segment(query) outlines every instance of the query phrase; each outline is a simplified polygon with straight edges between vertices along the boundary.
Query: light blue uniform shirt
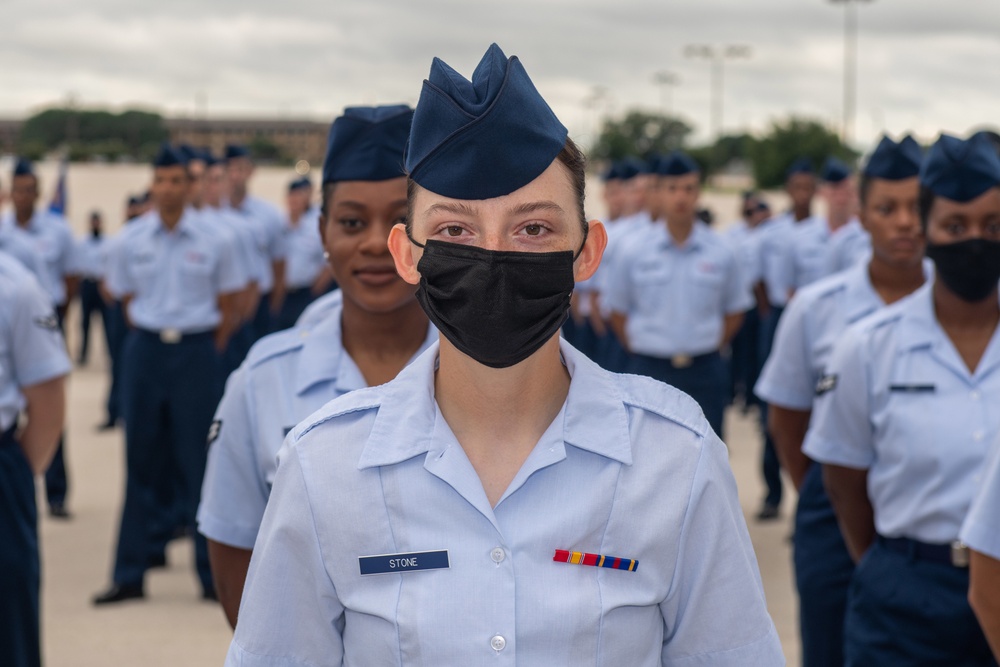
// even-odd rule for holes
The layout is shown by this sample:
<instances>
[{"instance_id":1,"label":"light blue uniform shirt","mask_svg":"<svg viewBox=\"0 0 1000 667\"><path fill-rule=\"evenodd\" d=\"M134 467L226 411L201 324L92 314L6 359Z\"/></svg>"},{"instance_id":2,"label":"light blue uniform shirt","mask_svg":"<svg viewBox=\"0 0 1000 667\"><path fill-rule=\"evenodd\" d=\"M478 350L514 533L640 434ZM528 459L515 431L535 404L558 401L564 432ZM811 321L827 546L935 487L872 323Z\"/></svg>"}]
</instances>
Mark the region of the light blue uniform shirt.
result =
<instances>
[{"instance_id":1,"label":"light blue uniform shirt","mask_svg":"<svg viewBox=\"0 0 1000 667\"><path fill-rule=\"evenodd\" d=\"M96 238L89 233L77 239L75 254L76 273L83 278L98 280L104 278L107 255L106 247L107 239L104 235Z\"/></svg>"},{"instance_id":2,"label":"light blue uniform shirt","mask_svg":"<svg viewBox=\"0 0 1000 667\"><path fill-rule=\"evenodd\" d=\"M8 227L0 226L0 252L4 252L15 259L29 271L41 283L45 276L45 268L41 257L33 244L23 233Z\"/></svg>"},{"instance_id":3,"label":"light blue uniform shirt","mask_svg":"<svg viewBox=\"0 0 1000 667\"><path fill-rule=\"evenodd\" d=\"M867 261L871 256L871 241L868 233L857 218L852 218L846 225L834 233L828 244L825 262L825 274L830 275L847 269L859 263Z\"/></svg>"},{"instance_id":4,"label":"light blue uniform shirt","mask_svg":"<svg viewBox=\"0 0 1000 667\"><path fill-rule=\"evenodd\" d=\"M788 409L804 411L811 410L818 382L823 376L835 343L840 339L844 329L885 305L871 284L868 265L864 264L821 280L796 293L790 301L779 322L771 352L754 389L756 395L768 403Z\"/></svg>"},{"instance_id":5,"label":"light blue uniform shirt","mask_svg":"<svg viewBox=\"0 0 1000 667\"><path fill-rule=\"evenodd\" d=\"M814 222L817 218L809 218L796 222L791 212L785 212L761 224L759 228L758 253L759 278L764 282L769 303L780 308L788 303L790 293L796 288L792 252L792 240L799 229Z\"/></svg>"},{"instance_id":6,"label":"light blue uniform shirt","mask_svg":"<svg viewBox=\"0 0 1000 667\"><path fill-rule=\"evenodd\" d=\"M250 221L256 238L258 255L266 270L262 271L258 285L262 294L269 293L273 289L274 279L271 262L286 260L287 254L287 240L285 234L285 224L281 213L273 204L248 194L239 207L229 206L229 210L238 214L246 220Z\"/></svg>"},{"instance_id":7,"label":"light blue uniform shirt","mask_svg":"<svg viewBox=\"0 0 1000 667\"><path fill-rule=\"evenodd\" d=\"M561 341L565 364L572 378L566 402L495 507L491 507L478 476L436 404L433 387L439 347L435 344L389 384L353 392L328 404L293 430L279 456L277 477L255 547L227 665L597 665L641 667L665 664L783 665L781 646L767 611L760 577L724 445L712 432L695 401L673 388L648 378L609 373ZM358 557L447 550L449 569L361 576ZM639 560L635 572L554 562L557 548Z\"/></svg>"},{"instance_id":8,"label":"light blue uniform shirt","mask_svg":"<svg viewBox=\"0 0 1000 667\"><path fill-rule=\"evenodd\" d=\"M252 347L245 362L229 378L225 393L216 413L198 516L199 531L211 540L242 549L253 548L277 468L276 456L286 435L294 426L334 398L367 386L363 375L341 344L341 311L339 307L326 313L326 318L310 329L298 327L267 336ZM422 351L437 339L437 331L430 325Z\"/></svg>"},{"instance_id":9,"label":"light blue uniform shirt","mask_svg":"<svg viewBox=\"0 0 1000 667\"><path fill-rule=\"evenodd\" d=\"M15 259L0 251L0 431L5 431L13 425L25 404L21 388L35 385L69 374L71 366L49 297L31 274Z\"/></svg>"},{"instance_id":10,"label":"light blue uniform shirt","mask_svg":"<svg viewBox=\"0 0 1000 667\"><path fill-rule=\"evenodd\" d=\"M222 217L216 214L214 209L204 207L200 209L188 209L196 223L215 236L227 247L234 269L239 274L240 289L244 288L251 282L251 273L253 269L253 260L246 257L240 235L224 221Z\"/></svg>"},{"instance_id":11,"label":"light blue uniform shirt","mask_svg":"<svg viewBox=\"0 0 1000 667\"><path fill-rule=\"evenodd\" d=\"M792 286L797 290L817 281L828 274L828 254L832 243L841 233L852 234L851 229L846 226L835 231L830 230L827 219L823 217L813 217L808 223L797 226L790 238L790 263L792 274Z\"/></svg>"},{"instance_id":12,"label":"light blue uniform shirt","mask_svg":"<svg viewBox=\"0 0 1000 667\"><path fill-rule=\"evenodd\" d=\"M994 559L1000 560L1000 437L998 437L992 447L992 452L983 472L979 485L979 489L961 530L960 539L973 549Z\"/></svg>"},{"instance_id":13,"label":"light blue uniform shirt","mask_svg":"<svg viewBox=\"0 0 1000 667\"><path fill-rule=\"evenodd\" d=\"M111 293L121 297L133 295L128 307L129 320L137 327L154 331L174 328L182 333L196 333L214 329L222 321L217 301L218 296L241 290L245 285L245 278L237 268L232 255L232 247L200 223L194 209L186 209L174 230L168 232L155 211L132 222L122 231L109 270L108 281Z\"/></svg>"},{"instance_id":14,"label":"light blue uniform shirt","mask_svg":"<svg viewBox=\"0 0 1000 667\"><path fill-rule=\"evenodd\" d=\"M614 266L607 298L610 309L626 316L626 333L630 350L635 353L664 358L680 354L697 355L719 350L723 333L725 316L744 312L752 306L752 299L734 252L722 238L698 221L683 246L677 246L663 223L638 236L625 248Z\"/></svg>"},{"instance_id":15,"label":"light blue uniform shirt","mask_svg":"<svg viewBox=\"0 0 1000 667\"><path fill-rule=\"evenodd\" d=\"M747 286L747 290L752 294L753 286L762 279L759 256L760 252L761 226L749 227L745 220L740 219L734 223L722 234L722 238L728 242L738 260L743 278Z\"/></svg>"},{"instance_id":16,"label":"light blue uniform shirt","mask_svg":"<svg viewBox=\"0 0 1000 667\"><path fill-rule=\"evenodd\" d=\"M258 242L258 234L254 223L250 222L230 208L204 206L200 211L205 215L210 217L214 222L230 230L236 237L239 252L247 271L249 281L258 284L264 279L271 280L271 268L269 263L262 254Z\"/></svg>"},{"instance_id":17,"label":"light blue uniform shirt","mask_svg":"<svg viewBox=\"0 0 1000 667\"><path fill-rule=\"evenodd\" d=\"M593 289L603 295L600 302L601 314L605 320L609 319L611 311L606 296L610 286L611 278L614 272L613 268L624 247L630 244L632 239L649 231L654 225L647 211L641 211L633 215L619 219L607 225L608 242L601 261L597 271L591 280Z\"/></svg>"},{"instance_id":18,"label":"light blue uniform shirt","mask_svg":"<svg viewBox=\"0 0 1000 667\"><path fill-rule=\"evenodd\" d=\"M328 313L335 309L339 312L342 306L343 298L341 290L338 288L312 301L305 309L296 321L296 327L309 327L313 326L327 317Z\"/></svg>"},{"instance_id":19,"label":"light blue uniform shirt","mask_svg":"<svg viewBox=\"0 0 1000 667\"><path fill-rule=\"evenodd\" d=\"M284 222L286 231L287 250L286 271L286 284L289 289L298 289L312 286L325 265L324 250L319 232L319 209L311 207L301 217L294 226L287 217Z\"/></svg>"},{"instance_id":20,"label":"light blue uniform shirt","mask_svg":"<svg viewBox=\"0 0 1000 667\"><path fill-rule=\"evenodd\" d=\"M970 373L935 317L930 282L915 293L849 328L835 347L814 408L812 425L804 444L804 453L823 463L868 470L868 494L873 507L877 532L885 537L904 537L931 543L946 543L957 539L976 487L976 477L985 461L990 444L1000 428L1000 330L994 334L974 374Z\"/></svg>"},{"instance_id":21,"label":"light blue uniform shirt","mask_svg":"<svg viewBox=\"0 0 1000 667\"><path fill-rule=\"evenodd\" d=\"M25 227L17 227L14 211L7 211L0 226L22 235L31 242L42 262L43 272L40 282L42 286L49 295L53 305L60 306L66 303L65 277L75 274L75 241L66 220L61 216L36 207L33 217Z\"/></svg>"}]
</instances>

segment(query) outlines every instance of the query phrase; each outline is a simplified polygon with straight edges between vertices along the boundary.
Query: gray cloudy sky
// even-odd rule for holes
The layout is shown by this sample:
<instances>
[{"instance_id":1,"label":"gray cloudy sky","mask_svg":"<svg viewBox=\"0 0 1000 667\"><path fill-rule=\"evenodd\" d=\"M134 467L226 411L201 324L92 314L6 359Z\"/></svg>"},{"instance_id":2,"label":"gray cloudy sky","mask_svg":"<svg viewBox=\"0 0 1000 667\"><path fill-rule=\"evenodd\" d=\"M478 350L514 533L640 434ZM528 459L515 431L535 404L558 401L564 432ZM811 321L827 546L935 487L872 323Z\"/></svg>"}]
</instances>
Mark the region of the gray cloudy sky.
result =
<instances>
[{"instance_id":1,"label":"gray cloudy sky","mask_svg":"<svg viewBox=\"0 0 1000 667\"><path fill-rule=\"evenodd\" d=\"M0 0L0 115L19 116L73 95L82 106L148 105L171 114L194 115L199 94L205 98L209 115L278 116L331 119L345 104L415 102L433 56L439 56L468 76L491 41L522 60L540 90L575 137L589 141L598 115L634 107L660 108L660 89L651 81L656 70L670 70L681 77L672 94L674 110L692 123L703 138L709 130L709 63L683 57L685 44L748 44L753 58L728 64L725 76L725 130L762 130L774 119L793 113L814 116L839 127L842 95L844 8L825 0L509 0L487 3L470 0L328 0L324 2L243 0ZM859 73L856 137L864 145L884 127L895 133L910 130L929 140L941 129L960 133L985 124L1000 125L1000 0L877 0L860 4ZM607 87L609 98L588 109L585 101L597 86Z\"/></svg>"}]
</instances>

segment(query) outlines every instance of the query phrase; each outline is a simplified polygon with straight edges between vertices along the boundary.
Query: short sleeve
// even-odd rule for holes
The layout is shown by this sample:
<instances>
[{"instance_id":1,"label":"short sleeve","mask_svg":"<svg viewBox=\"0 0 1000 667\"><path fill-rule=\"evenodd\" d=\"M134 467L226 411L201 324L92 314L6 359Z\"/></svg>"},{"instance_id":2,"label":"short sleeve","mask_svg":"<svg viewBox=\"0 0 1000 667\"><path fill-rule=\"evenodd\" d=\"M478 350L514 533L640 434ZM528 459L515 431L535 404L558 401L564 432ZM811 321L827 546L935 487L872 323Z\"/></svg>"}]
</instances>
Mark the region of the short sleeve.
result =
<instances>
[{"instance_id":1,"label":"short sleeve","mask_svg":"<svg viewBox=\"0 0 1000 667\"><path fill-rule=\"evenodd\" d=\"M65 349L65 344L48 298L42 288L25 272L24 281L13 293L13 315L10 322L14 382L20 387L30 387L68 374L72 368Z\"/></svg>"},{"instance_id":2,"label":"short sleeve","mask_svg":"<svg viewBox=\"0 0 1000 667\"><path fill-rule=\"evenodd\" d=\"M733 315L743 313L751 309L753 302L749 285L744 275L744 271L739 262L736 252L727 247L726 249L729 256L729 270L727 271L725 293L725 315Z\"/></svg>"},{"instance_id":3,"label":"short sleeve","mask_svg":"<svg viewBox=\"0 0 1000 667\"><path fill-rule=\"evenodd\" d=\"M219 236L217 240L219 250L217 272L217 294L227 294L238 291L245 287L248 281L246 276L239 263L235 254L234 244L230 242L230 236Z\"/></svg>"},{"instance_id":4,"label":"short sleeve","mask_svg":"<svg viewBox=\"0 0 1000 667\"><path fill-rule=\"evenodd\" d=\"M805 411L811 410L816 390L816 380L811 369L809 346L806 333L806 320L809 305L796 295L791 301L779 321L773 345L754 390L755 394L768 403L787 409Z\"/></svg>"},{"instance_id":5,"label":"short sleeve","mask_svg":"<svg viewBox=\"0 0 1000 667\"><path fill-rule=\"evenodd\" d=\"M989 460L984 468L981 485L963 525L959 538L971 548L994 559L1000 560L1000 436L994 444Z\"/></svg>"},{"instance_id":6,"label":"short sleeve","mask_svg":"<svg viewBox=\"0 0 1000 667\"><path fill-rule=\"evenodd\" d=\"M660 607L665 625L662 665L784 665L780 641L768 612L757 562L739 502L734 478L728 462L725 445L712 433L702 446L679 538L678 558L672 585Z\"/></svg>"},{"instance_id":7,"label":"short sleeve","mask_svg":"<svg viewBox=\"0 0 1000 667\"><path fill-rule=\"evenodd\" d=\"M119 299L135 293L135 287L128 269L126 245L123 239L117 239L113 242L109 243L107 259L107 271L105 281L106 289L114 296Z\"/></svg>"},{"instance_id":8,"label":"short sleeve","mask_svg":"<svg viewBox=\"0 0 1000 667\"><path fill-rule=\"evenodd\" d=\"M826 376L819 380L811 424L802 449L811 458L824 463L859 469L868 469L875 460L874 435L871 419L871 395L865 345L865 330L851 326L833 349Z\"/></svg>"},{"instance_id":9,"label":"short sleeve","mask_svg":"<svg viewBox=\"0 0 1000 667\"><path fill-rule=\"evenodd\" d=\"M631 253L624 247L619 247L616 251L613 263L607 277L606 292L604 299L609 311L616 312L627 315L632 311L631 296L632 290L630 270Z\"/></svg>"},{"instance_id":10,"label":"short sleeve","mask_svg":"<svg viewBox=\"0 0 1000 667\"><path fill-rule=\"evenodd\" d=\"M279 465L274 487L254 549L239 612L237 627L225 663L229 667L313 667L317 665L341 665L344 655L342 635L344 624L344 609L325 567L301 462L296 449L293 445L284 449Z\"/></svg>"},{"instance_id":11,"label":"short sleeve","mask_svg":"<svg viewBox=\"0 0 1000 667\"><path fill-rule=\"evenodd\" d=\"M208 456L197 519L199 531L213 541L234 547L249 550L253 548L268 499L269 491L258 456L258 449L254 435L256 431L250 404L246 364L232 373L227 383L225 393L218 407L209 437Z\"/></svg>"}]
</instances>

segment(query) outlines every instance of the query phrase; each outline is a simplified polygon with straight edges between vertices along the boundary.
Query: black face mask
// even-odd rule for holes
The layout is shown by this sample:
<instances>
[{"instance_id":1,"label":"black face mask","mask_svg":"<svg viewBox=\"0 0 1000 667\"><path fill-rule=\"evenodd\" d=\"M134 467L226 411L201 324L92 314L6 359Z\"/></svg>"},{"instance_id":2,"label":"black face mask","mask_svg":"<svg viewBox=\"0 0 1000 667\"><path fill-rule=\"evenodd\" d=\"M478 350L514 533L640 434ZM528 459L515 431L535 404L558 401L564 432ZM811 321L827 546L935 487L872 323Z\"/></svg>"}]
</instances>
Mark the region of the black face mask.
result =
<instances>
[{"instance_id":1,"label":"black face mask","mask_svg":"<svg viewBox=\"0 0 1000 667\"><path fill-rule=\"evenodd\" d=\"M430 320L458 350L489 367L503 368L515 365L533 354L557 332L566 320L575 283L573 265L576 257L572 251L544 252L493 251L461 244L431 240L423 245L410 238L411 242L425 250L417 266L421 277L416 297Z\"/></svg>"},{"instance_id":2,"label":"black face mask","mask_svg":"<svg viewBox=\"0 0 1000 667\"><path fill-rule=\"evenodd\" d=\"M989 297L997 287L1000 280L1000 242L981 239L973 239L949 244L926 244L926 254L935 264L936 273L948 288L963 300L972 303L980 302Z\"/></svg>"}]
</instances>

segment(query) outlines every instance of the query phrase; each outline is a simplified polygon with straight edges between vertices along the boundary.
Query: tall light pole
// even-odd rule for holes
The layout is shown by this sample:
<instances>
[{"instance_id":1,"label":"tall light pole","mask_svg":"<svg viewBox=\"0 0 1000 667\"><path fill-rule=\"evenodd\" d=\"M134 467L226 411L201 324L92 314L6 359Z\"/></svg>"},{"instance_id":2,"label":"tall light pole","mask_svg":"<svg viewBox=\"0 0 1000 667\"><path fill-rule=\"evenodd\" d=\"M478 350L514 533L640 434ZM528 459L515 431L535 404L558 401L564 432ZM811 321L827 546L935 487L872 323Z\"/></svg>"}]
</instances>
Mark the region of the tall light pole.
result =
<instances>
[{"instance_id":1,"label":"tall light pole","mask_svg":"<svg viewBox=\"0 0 1000 667\"><path fill-rule=\"evenodd\" d=\"M852 138L853 128L856 112L857 29L857 4L861 2L870 2L874 0L829 0L835 4L843 4L845 8L844 41L844 70L842 136L842 142L847 145Z\"/></svg>"},{"instance_id":2,"label":"tall light pole","mask_svg":"<svg viewBox=\"0 0 1000 667\"><path fill-rule=\"evenodd\" d=\"M660 90L660 99L661 115L670 117L673 113L673 109L671 89L679 83L680 78L677 74L664 70L656 72L653 76L653 82L659 86Z\"/></svg>"},{"instance_id":3,"label":"tall light pole","mask_svg":"<svg viewBox=\"0 0 1000 667\"><path fill-rule=\"evenodd\" d=\"M751 50L749 46L734 44L722 46L715 46L703 45L689 45L685 47L685 56L689 58L700 58L709 60L711 64L711 134L717 139L721 136L724 122L723 113L724 98L723 89L723 80L724 64L726 60L751 57Z\"/></svg>"}]
</instances>

